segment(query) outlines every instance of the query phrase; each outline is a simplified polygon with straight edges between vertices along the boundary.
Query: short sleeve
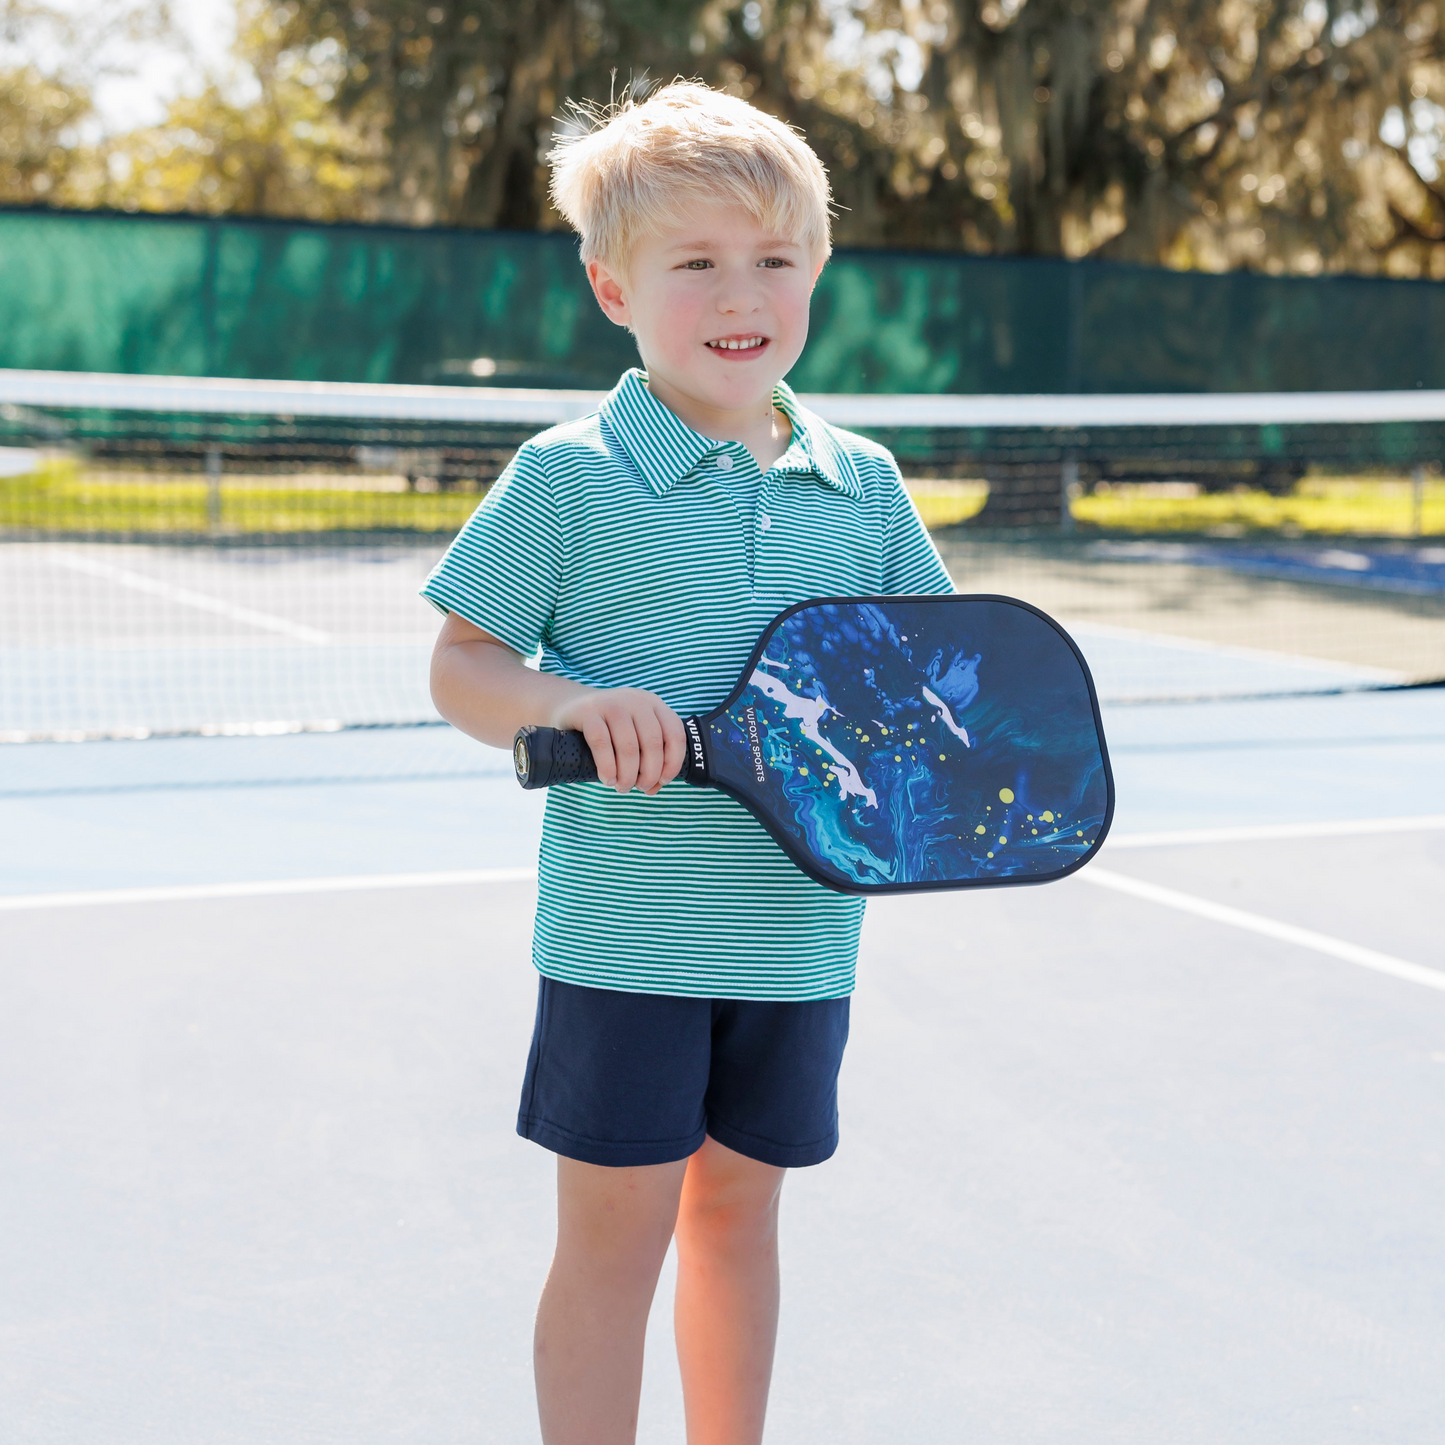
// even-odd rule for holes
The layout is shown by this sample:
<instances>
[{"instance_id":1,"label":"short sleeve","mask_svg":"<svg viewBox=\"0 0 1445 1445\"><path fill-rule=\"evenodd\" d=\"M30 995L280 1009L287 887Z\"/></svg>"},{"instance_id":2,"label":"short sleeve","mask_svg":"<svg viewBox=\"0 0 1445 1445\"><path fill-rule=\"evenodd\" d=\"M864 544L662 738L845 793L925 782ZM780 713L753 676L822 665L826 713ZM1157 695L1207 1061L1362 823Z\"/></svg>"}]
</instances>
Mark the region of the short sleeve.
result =
<instances>
[{"instance_id":1,"label":"short sleeve","mask_svg":"<svg viewBox=\"0 0 1445 1445\"><path fill-rule=\"evenodd\" d=\"M884 550L883 563L883 591L889 595L922 595L953 594L956 589L922 520L895 467L890 467L890 475L885 483L886 493Z\"/></svg>"},{"instance_id":2,"label":"short sleeve","mask_svg":"<svg viewBox=\"0 0 1445 1445\"><path fill-rule=\"evenodd\" d=\"M444 554L422 588L421 595L443 612L454 612L526 656L533 654L548 633L557 598L561 576L562 536L555 495L535 449L529 443L522 446Z\"/></svg>"}]
</instances>

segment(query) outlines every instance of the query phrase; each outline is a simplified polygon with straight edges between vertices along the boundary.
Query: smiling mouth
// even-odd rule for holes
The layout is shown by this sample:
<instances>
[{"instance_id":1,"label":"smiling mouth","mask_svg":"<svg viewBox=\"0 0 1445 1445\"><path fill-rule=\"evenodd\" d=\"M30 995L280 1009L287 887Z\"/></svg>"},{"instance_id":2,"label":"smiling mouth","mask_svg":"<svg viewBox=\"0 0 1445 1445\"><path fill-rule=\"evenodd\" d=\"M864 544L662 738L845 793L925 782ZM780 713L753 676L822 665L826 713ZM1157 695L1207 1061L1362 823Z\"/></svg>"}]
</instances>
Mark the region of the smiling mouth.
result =
<instances>
[{"instance_id":1,"label":"smiling mouth","mask_svg":"<svg viewBox=\"0 0 1445 1445\"><path fill-rule=\"evenodd\" d=\"M705 343L710 349L734 352L757 350L767 344L768 338L760 335L741 338L725 338Z\"/></svg>"}]
</instances>

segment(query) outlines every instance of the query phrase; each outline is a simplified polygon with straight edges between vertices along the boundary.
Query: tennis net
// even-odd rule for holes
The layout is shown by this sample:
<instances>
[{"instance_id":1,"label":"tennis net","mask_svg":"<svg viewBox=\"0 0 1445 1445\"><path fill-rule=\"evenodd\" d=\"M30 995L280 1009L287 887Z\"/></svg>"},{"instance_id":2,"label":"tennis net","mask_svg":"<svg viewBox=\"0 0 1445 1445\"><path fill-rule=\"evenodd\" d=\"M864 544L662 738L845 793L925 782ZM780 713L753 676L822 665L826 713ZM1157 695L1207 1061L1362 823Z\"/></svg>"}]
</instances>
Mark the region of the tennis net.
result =
<instances>
[{"instance_id":1,"label":"tennis net","mask_svg":"<svg viewBox=\"0 0 1445 1445\"><path fill-rule=\"evenodd\" d=\"M249 381L0 371L0 739L11 741L280 732L436 722L425 680L436 615L415 596L423 577L521 441L542 427L588 413L600 397L592 392ZM1081 642L1106 703L1274 696L1435 682L1445 679L1445 392L1146 396L817 396L805 400L826 418L892 446L960 589L1020 596L1058 617Z\"/></svg>"}]
</instances>

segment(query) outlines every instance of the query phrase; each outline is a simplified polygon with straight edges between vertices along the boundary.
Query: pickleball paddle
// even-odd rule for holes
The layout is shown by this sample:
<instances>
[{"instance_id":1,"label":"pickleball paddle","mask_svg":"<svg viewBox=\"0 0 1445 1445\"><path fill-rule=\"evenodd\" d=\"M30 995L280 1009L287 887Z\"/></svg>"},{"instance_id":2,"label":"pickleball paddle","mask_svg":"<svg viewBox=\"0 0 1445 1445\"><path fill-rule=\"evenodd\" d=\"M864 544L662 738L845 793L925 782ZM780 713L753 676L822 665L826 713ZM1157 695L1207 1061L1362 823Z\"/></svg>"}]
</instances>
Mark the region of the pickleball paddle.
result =
<instances>
[{"instance_id":1,"label":"pickleball paddle","mask_svg":"<svg viewBox=\"0 0 1445 1445\"><path fill-rule=\"evenodd\" d=\"M829 888L858 894L1048 882L1074 872L1096 852L1108 831L1114 806L1113 784L1092 677L1077 647L1057 623L1027 603L1003 596L819 598L787 608L768 625L727 699L708 713L683 719L689 740L683 780L727 792L755 815L800 869ZM582 733L527 726L516 735L514 757L518 781L528 789L596 779L595 765Z\"/></svg>"}]
</instances>

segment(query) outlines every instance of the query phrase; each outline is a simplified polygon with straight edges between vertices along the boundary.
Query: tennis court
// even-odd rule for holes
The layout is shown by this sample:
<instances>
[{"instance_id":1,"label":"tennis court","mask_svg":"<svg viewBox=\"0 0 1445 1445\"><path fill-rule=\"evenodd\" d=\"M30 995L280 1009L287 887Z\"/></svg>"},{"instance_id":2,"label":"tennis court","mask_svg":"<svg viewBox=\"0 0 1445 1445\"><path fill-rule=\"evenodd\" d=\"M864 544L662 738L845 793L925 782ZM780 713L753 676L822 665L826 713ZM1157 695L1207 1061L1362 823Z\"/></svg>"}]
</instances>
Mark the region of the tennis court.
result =
<instances>
[{"instance_id":1,"label":"tennis court","mask_svg":"<svg viewBox=\"0 0 1445 1445\"><path fill-rule=\"evenodd\" d=\"M784 1214L787 1283L770 1440L1402 1441L1431 1438L1445 1400L1445 1311L1428 1265L1445 1247L1445 965L1437 906L1445 873L1445 691L1377 687L1428 671L1441 640L1434 598L1244 570L1175 553L1059 553L1060 543L995 549L957 531L941 537L960 586L1025 595L1069 620L1098 675L1121 801L1101 862L1056 887L875 901L870 910L843 1087L844 1143L834 1162L790 1180ZM0 749L0 1066L4 1140L0 1408L15 1442L534 1440L529 1322L551 1247L551 1160L510 1131L531 1022L530 875L541 805L511 781L508 758L438 726L346 726L429 718L422 671L434 620L413 593L438 544L261 546L68 540L21 541L0 550L15 596L70 594L79 606L6 610L6 727L12 735L110 734L112 741L33 741ZM640 1440L676 1440L680 1416L664 1306L654 1320Z\"/></svg>"},{"instance_id":2,"label":"tennis court","mask_svg":"<svg viewBox=\"0 0 1445 1445\"><path fill-rule=\"evenodd\" d=\"M436 720L426 689L426 664L436 620L415 592L442 548L440 542L334 546L161 545L76 541L0 543L0 564L11 601L0 622L0 731L9 737L179 731L274 722L373 724ZM1445 582L1421 596L1266 576L1149 553L1117 555L1117 544L991 546L962 540L948 544L950 564L971 590L1023 596L1069 622L1089 656L1103 697L1120 702L1155 697L1252 695L1362 687L1445 672Z\"/></svg>"},{"instance_id":3,"label":"tennis court","mask_svg":"<svg viewBox=\"0 0 1445 1445\"><path fill-rule=\"evenodd\" d=\"M825 1166L793 1171L782 1204L783 1308L768 1445L1445 1445L1445 46L1436 4L311 4L310 0L18 0L0 25L0 1445L539 1445L532 1318L555 1240L555 1160L514 1134L534 1017L538 844L548 795L519 787L511 754L453 729L430 696L429 664L440 620L418 589L520 448L540 431L584 421L505 502L516 553L477 593L520 637L556 576L556 624L543 637L583 680L647 682L675 700L801 593L942 583L873 462L798 425L762 378L785 375L821 421L887 448L964 599L812 598L764 634L737 692L689 721L688 780L740 780L815 877L1051 885L878 893L867 913L841 1085L842 1146ZM716 816L663 852L663 819L611 818L601 847L582 798L561 871L575 896L547 913L555 955L644 977L705 976L733 919L706 885L744 875L760 930L724 964L759 979L772 961L820 977L843 936ZM637 1441L678 1445L687 1433L673 1352L670 1257L651 1318ZM568 781L574 742L528 728L515 753L524 783ZM727 434L720 452L676 431L635 381L599 419L599 403L639 361L678 425ZM607 872L631 953L587 947ZM614 1445L614 1429L558 1405L549 1439ZM727 1310L756 1235L699 1292ZM457 556L457 591L494 564L486 537ZM590 1353L610 1342L606 1312L569 1319ZM749 1381L718 1379L709 1439ZM654 907L645 859L666 859L671 903ZM589 1378L561 1346L557 1394ZM639 114L660 76L698 77Z\"/></svg>"}]
</instances>

